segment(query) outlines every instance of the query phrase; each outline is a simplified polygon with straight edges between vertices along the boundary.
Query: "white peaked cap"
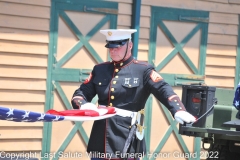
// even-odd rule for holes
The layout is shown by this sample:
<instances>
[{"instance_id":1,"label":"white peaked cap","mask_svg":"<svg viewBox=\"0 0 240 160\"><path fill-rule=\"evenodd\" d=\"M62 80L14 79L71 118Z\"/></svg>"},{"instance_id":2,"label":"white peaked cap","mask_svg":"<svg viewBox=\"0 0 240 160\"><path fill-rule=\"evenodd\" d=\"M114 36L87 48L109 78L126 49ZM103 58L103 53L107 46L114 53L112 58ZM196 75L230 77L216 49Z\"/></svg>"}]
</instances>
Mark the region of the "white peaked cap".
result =
<instances>
[{"instance_id":1,"label":"white peaked cap","mask_svg":"<svg viewBox=\"0 0 240 160\"><path fill-rule=\"evenodd\" d=\"M109 41L115 41L127 39L131 39L131 34L137 31L136 29L108 29L106 30L100 30L100 34L101 33L106 36L106 40Z\"/></svg>"}]
</instances>

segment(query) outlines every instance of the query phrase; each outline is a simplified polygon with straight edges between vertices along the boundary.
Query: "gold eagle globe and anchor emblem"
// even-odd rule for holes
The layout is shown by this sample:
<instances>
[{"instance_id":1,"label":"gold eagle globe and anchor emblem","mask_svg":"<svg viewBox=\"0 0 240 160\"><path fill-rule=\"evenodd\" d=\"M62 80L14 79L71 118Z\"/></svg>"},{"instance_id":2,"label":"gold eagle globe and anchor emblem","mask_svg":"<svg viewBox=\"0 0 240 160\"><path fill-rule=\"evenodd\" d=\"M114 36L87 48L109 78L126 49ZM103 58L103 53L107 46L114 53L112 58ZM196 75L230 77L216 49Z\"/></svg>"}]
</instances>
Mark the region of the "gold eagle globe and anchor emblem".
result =
<instances>
[{"instance_id":1,"label":"gold eagle globe and anchor emblem","mask_svg":"<svg viewBox=\"0 0 240 160\"><path fill-rule=\"evenodd\" d=\"M109 36L113 35L111 34L113 33L109 31L107 32Z\"/></svg>"}]
</instances>

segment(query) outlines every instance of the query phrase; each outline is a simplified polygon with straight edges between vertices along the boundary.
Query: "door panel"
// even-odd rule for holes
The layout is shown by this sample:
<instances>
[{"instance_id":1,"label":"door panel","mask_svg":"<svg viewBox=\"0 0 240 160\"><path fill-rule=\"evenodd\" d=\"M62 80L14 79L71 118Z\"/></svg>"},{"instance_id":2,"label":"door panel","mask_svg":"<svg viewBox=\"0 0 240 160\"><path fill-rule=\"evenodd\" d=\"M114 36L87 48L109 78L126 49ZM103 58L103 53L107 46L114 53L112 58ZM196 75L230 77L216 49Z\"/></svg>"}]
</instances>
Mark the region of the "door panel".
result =
<instances>
[{"instance_id":1,"label":"door panel","mask_svg":"<svg viewBox=\"0 0 240 160\"><path fill-rule=\"evenodd\" d=\"M207 37L208 21L209 13L204 11L197 11L180 9L157 7L152 6L151 9L151 15L150 38L149 47L148 62L155 66L158 73L173 87L175 92L181 97L181 85L187 83L195 83L204 82L205 72ZM157 100L151 95L148 99L145 112L146 112L146 117L145 122L147 127L146 134L147 152L159 155L158 157L152 157L148 159L175 159L177 155L173 155L173 153L194 153L200 150L200 138L184 137L178 134L178 123L173 118L169 111ZM166 157L160 153L171 153ZM184 160L184 157L178 157L178 159Z\"/></svg>"},{"instance_id":2,"label":"door panel","mask_svg":"<svg viewBox=\"0 0 240 160\"><path fill-rule=\"evenodd\" d=\"M46 100L45 110L51 109L60 110L72 109L70 102L74 92L89 75L94 65L108 60L107 49L104 47L105 43L105 37L98 31L102 29L116 28L117 24L117 19L118 3L112 2L105 2L97 3L93 0L87 1L78 1L72 0L68 1L58 0L52 0L51 16L50 49L48 63L48 74ZM44 135L42 149L42 153L56 153L56 156L52 157L45 157L42 159L71 159L75 158L88 159L86 152L86 147L88 142L88 138L90 134L93 121L77 122L65 121L67 122L51 123L44 124ZM97 104L97 96L91 102Z\"/></svg>"},{"instance_id":3,"label":"door panel","mask_svg":"<svg viewBox=\"0 0 240 160\"><path fill-rule=\"evenodd\" d=\"M149 62L156 66L156 70L173 86L189 82L203 82L204 78L205 66L207 37L208 21L208 12L200 11L186 10L170 8L156 7L152 7L152 13L150 33L149 54Z\"/></svg>"}]
</instances>

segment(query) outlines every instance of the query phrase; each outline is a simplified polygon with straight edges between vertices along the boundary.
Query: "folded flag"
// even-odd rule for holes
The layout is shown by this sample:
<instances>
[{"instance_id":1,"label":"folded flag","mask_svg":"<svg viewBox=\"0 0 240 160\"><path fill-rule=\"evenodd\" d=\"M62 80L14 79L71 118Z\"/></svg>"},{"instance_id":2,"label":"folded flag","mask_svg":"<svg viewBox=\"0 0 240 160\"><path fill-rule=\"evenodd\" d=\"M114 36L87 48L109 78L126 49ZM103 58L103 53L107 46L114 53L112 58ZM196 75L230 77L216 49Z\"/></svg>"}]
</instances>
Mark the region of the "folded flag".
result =
<instances>
[{"instance_id":1,"label":"folded flag","mask_svg":"<svg viewBox=\"0 0 240 160\"><path fill-rule=\"evenodd\" d=\"M50 110L45 113L40 113L36 112L10 108L2 107L0 105L0 120L5 120L19 122L36 122L40 121L45 122L62 121L64 120L77 121L98 120L107 118L111 117L115 115L115 108L113 107L100 107L94 110L89 109L79 110L68 110L62 111Z\"/></svg>"}]
</instances>

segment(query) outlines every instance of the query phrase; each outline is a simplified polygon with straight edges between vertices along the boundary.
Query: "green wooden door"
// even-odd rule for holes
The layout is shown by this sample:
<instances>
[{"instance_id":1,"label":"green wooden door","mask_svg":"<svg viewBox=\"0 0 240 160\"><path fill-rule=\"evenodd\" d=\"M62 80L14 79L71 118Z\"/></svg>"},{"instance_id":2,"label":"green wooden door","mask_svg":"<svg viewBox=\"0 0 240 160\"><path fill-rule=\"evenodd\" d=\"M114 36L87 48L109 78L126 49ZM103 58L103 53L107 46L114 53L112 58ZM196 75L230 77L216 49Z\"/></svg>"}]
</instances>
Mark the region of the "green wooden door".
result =
<instances>
[{"instance_id":1,"label":"green wooden door","mask_svg":"<svg viewBox=\"0 0 240 160\"><path fill-rule=\"evenodd\" d=\"M107 51L104 47L105 41L104 37L99 32L100 29L116 28L117 24L118 3L114 2L109 2L89 0L78 1L76 0L52 0L51 6L50 39L48 64L46 101L45 110L54 109L59 110L72 109L70 102L73 93L88 76L94 65L108 60ZM44 123L44 133L42 147L42 155L43 159L62 159L70 159L70 157L64 157L63 152L76 152L84 154L88 140L89 131L92 124L89 122L84 123L78 122L61 122L57 123ZM49 152L59 154L62 156L48 157L44 157L44 153L51 153ZM93 103L97 103L97 97L95 97Z\"/></svg>"},{"instance_id":2,"label":"green wooden door","mask_svg":"<svg viewBox=\"0 0 240 160\"><path fill-rule=\"evenodd\" d=\"M238 36L237 51L236 61L235 76L235 80L234 87L236 88L237 86L240 82L240 25L238 27ZM238 15L239 23L240 24L240 15Z\"/></svg>"},{"instance_id":3,"label":"green wooden door","mask_svg":"<svg viewBox=\"0 0 240 160\"><path fill-rule=\"evenodd\" d=\"M182 84L189 83L195 83L204 82L207 40L208 26L208 21L209 13L204 11L197 11L180 9L157 7L151 7L151 18L150 37L148 61L150 63L156 67L156 71L160 73L163 78L179 92ZM146 132L147 149L150 154L155 155L148 159L152 159L161 158L158 153L170 151L173 152L170 148L174 148L177 144L180 147L179 152L183 152L187 153L196 152L199 154L200 148L200 139L194 139L194 145L193 149L189 149L184 139L185 138L178 134L178 129L176 121L172 117L167 109L161 104L155 101L152 95L148 100L146 107L146 120L145 122L147 127ZM163 112L164 120L158 118L162 115L155 113L159 111ZM155 126L155 121L163 121L156 124ZM170 137L175 138L175 140L170 140ZM174 159L177 155L171 155ZM168 149L163 147L168 146ZM175 143L173 144L167 144L169 143ZM156 139L161 137L161 139ZM154 136L155 140L153 140Z\"/></svg>"},{"instance_id":4,"label":"green wooden door","mask_svg":"<svg viewBox=\"0 0 240 160\"><path fill-rule=\"evenodd\" d=\"M165 80L166 80L173 86L180 85L184 83L189 83L189 81L194 82L204 81L204 78L206 59L207 35L208 31L208 21L209 13L204 11L197 11L177 9L166 8L156 7L152 7L151 28L150 39L149 62L156 66L156 70L161 73ZM176 55L179 55L185 63L185 64L189 69L189 74L170 73L172 74L160 72ZM184 46L192 41L190 40L198 33L200 33L199 40L199 46L197 46L199 50L199 54L198 63L194 63L191 59L191 54L184 50ZM168 53L164 53L156 52L156 46L158 29L162 31L164 35L169 41L172 45L173 49ZM159 54L165 54L165 56L160 62L156 62L156 56ZM177 39L172 32L179 32L184 36ZM183 33L185 26L189 30L187 34ZM171 22L178 22L174 24L180 24L176 26L171 25ZM176 65L176 72L178 69L178 65ZM183 28L177 28L182 26ZM158 38L164 38L163 36Z\"/></svg>"}]
</instances>

